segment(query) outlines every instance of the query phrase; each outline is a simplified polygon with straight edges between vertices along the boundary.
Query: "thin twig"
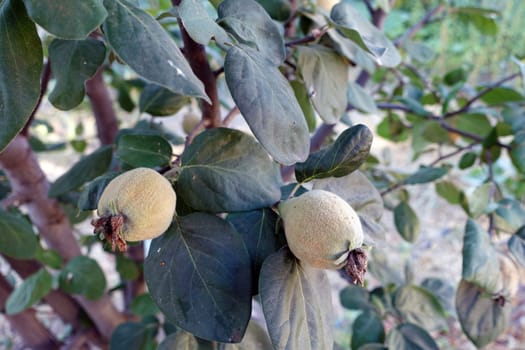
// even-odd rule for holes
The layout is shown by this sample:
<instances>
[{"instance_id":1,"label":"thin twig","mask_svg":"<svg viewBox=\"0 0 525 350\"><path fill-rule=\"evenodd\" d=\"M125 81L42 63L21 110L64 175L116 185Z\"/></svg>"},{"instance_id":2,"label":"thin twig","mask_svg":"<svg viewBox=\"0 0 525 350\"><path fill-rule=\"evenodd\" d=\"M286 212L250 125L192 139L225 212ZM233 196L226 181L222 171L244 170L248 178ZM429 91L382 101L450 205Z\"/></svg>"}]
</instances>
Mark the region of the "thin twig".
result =
<instances>
[{"instance_id":1,"label":"thin twig","mask_svg":"<svg viewBox=\"0 0 525 350\"><path fill-rule=\"evenodd\" d=\"M189 146L195 137L206 127L206 123L207 121L203 119L195 126L187 136L185 142L185 149Z\"/></svg>"},{"instance_id":2,"label":"thin twig","mask_svg":"<svg viewBox=\"0 0 525 350\"><path fill-rule=\"evenodd\" d=\"M442 161L452 157L460 153L469 149L471 149L475 146L479 144L478 142L474 142L466 146L462 147L461 147L454 151L440 156L428 165L429 166L433 166L437 164Z\"/></svg>"},{"instance_id":3,"label":"thin twig","mask_svg":"<svg viewBox=\"0 0 525 350\"><path fill-rule=\"evenodd\" d=\"M228 113L223 120L222 124L223 126L227 126L232 122L234 118L240 114L240 111L238 107L233 107Z\"/></svg>"},{"instance_id":4,"label":"thin twig","mask_svg":"<svg viewBox=\"0 0 525 350\"><path fill-rule=\"evenodd\" d=\"M400 37L394 41L395 46L398 47L402 45L405 40L410 39L420 30L431 21L432 17L433 17L444 9L444 4L440 4L426 12L424 16L415 24L411 27Z\"/></svg>"},{"instance_id":5,"label":"thin twig","mask_svg":"<svg viewBox=\"0 0 525 350\"><path fill-rule=\"evenodd\" d=\"M313 42L317 40L327 32L330 28L326 24L325 26L318 28L316 28L312 30L310 35L290 41L285 44L288 47L293 47L302 44Z\"/></svg>"}]
</instances>

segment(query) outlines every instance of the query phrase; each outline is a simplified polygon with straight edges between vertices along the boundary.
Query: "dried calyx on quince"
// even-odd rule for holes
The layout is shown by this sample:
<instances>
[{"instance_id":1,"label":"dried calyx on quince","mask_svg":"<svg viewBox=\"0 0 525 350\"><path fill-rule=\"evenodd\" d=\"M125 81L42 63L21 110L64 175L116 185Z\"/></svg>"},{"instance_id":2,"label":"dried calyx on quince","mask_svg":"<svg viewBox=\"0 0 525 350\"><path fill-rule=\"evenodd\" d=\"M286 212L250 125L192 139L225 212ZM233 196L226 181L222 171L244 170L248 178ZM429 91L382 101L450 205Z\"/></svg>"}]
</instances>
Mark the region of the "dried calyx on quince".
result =
<instances>
[{"instance_id":1,"label":"dried calyx on quince","mask_svg":"<svg viewBox=\"0 0 525 350\"><path fill-rule=\"evenodd\" d=\"M340 269L344 267L347 275L354 283L363 284L367 263L366 253L361 249L363 242L363 231L359 217L352 207L342 198L331 192L320 190L313 190L297 197L286 200L279 204L279 209L284 225L284 230L288 245L293 254L302 262L314 267L324 269Z\"/></svg>"},{"instance_id":2,"label":"dried calyx on quince","mask_svg":"<svg viewBox=\"0 0 525 350\"><path fill-rule=\"evenodd\" d=\"M95 234L102 235L111 245L111 250L127 251L126 241L138 241L155 238L165 232L171 224L175 213L176 195L170 182L163 176L150 168L136 168L120 175L113 179L105 188L99 200L97 211L99 218L92 222Z\"/></svg>"}]
</instances>

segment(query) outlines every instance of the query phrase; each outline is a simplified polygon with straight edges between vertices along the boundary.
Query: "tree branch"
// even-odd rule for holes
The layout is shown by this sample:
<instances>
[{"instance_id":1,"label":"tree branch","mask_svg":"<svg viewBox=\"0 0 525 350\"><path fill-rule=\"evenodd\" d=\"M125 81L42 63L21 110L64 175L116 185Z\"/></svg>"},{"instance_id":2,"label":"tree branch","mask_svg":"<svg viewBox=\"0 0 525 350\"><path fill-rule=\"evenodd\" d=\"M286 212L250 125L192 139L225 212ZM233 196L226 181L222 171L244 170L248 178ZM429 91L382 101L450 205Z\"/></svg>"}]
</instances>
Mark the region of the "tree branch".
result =
<instances>
[{"instance_id":1,"label":"tree branch","mask_svg":"<svg viewBox=\"0 0 525 350\"><path fill-rule=\"evenodd\" d=\"M433 17L440 12L445 8L444 4L440 4L426 12L424 16L415 24L411 27L400 37L394 41L395 46L400 47L406 39L410 39L420 30L431 21L432 17Z\"/></svg>"},{"instance_id":2,"label":"tree branch","mask_svg":"<svg viewBox=\"0 0 525 350\"><path fill-rule=\"evenodd\" d=\"M36 312L31 308L14 315L5 315L10 324L21 337L28 348L39 350L51 350L60 348L60 343L50 331L42 325L42 324L36 317ZM7 280L0 274L0 309L5 310L6 301L13 289Z\"/></svg>"},{"instance_id":3,"label":"tree branch","mask_svg":"<svg viewBox=\"0 0 525 350\"><path fill-rule=\"evenodd\" d=\"M0 155L0 165L9 181L13 192L29 199L25 204L32 222L36 226L41 237L46 241L50 248L54 249L67 261L81 254L80 248L74 236L66 215L57 200L48 198L49 183L38 162L26 138L19 134ZM120 323L125 321L125 317L116 309L108 295L96 300L90 300L82 296L76 295L73 297L87 313L96 325L98 330L104 337L109 338L112 332Z\"/></svg>"}]
</instances>

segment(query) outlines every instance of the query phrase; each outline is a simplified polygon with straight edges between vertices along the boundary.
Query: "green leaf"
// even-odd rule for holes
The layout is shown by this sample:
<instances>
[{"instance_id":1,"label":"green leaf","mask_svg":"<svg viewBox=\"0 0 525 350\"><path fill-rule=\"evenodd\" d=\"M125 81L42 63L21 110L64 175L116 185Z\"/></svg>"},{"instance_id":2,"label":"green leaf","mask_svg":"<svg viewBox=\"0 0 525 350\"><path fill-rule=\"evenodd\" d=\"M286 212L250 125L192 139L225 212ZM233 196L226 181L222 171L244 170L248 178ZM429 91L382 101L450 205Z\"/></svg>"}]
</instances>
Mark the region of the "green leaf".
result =
<instances>
[{"instance_id":1,"label":"green leaf","mask_svg":"<svg viewBox=\"0 0 525 350\"><path fill-rule=\"evenodd\" d=\"M450 315L453 314L454 307L453 303L455 291L455 287L448 280L439 278L428 277L423 280L420 286L425 289L438 299L440 304L445 312Z\"/></svg>"},{"instance_id":2,"label":"green leaf","mask_svg":"<svg viewBox=\"0 0 525 350\"><path fill-rule=\"evenodd\" d=\"M49 46L49 57L51 64L51 70L56 81L56 83L48 98L55 107L62 110L69 110L79 105L82 101L84 97L85 91L84 83L94 75L100 65L104 62L106 51L104 43L93 38L89 38L85 40L68 40L54 39Z\"/></svg>"},{"instance_id":3,"label":"green leaf","mask_svg":"<svg viewBox=\"0 0 525 350\"><path fill-rule=\"evenodd\" d=\"M35 259L41 263L52 268L57 270L61 268L63 264L63 260L61 255L57 251L49 249L45 249L39 246L35 254Z\"/></svg>"},{"instance_id":4,"label":"green leaf","mask_svg":"<svg viewBox=\"0 0 525 350\"><path fill-rule=\"evenodd\" d=\"M413 41L408 40L404 44L405 49L410 56L416 60L422 63L428 63L432 61L436 55L436 52L429 46L423 42Z\"/></svg>"},{"instance_id":5,"label":"green leaf","mask_svg":"<svg viewBox=\"0 0 525 350\"><path fill-rule=\"evenodd\" d=\"M278 168L269 158L262 148L252 137L237 130L222 128L217 128L204 131L198 135L185 150L181 158L182 169L176 187L178 196L191 207L197 210L213 212L247 211L270 206L279 201L281 180Z\"/></svg>"},{"instance_id":6,"label":"green leaf","mask_svg":"<svg viewBox=\"0 0 525 350\"><path fill-rule=\"evenodd\" d=\"M340 301L342 306L347 309L354 310L361 310L365 311L370 309L374 309L373 303L371 305L369 292L364 288L360 286L356 285L350 284L340 291Z\"/></svg>"},{"instance_id":7,"label":"green leaf","mask_svg":"<svg viewBox=\"0 0 525 350\"><path fill-rule=\"evenodd\" d=\"M265 259L276 251L283 245L278 239L276 230L279 217L274 211L268 208L263 209L248 212L236 213L228 215L227 219L239 233L249 254L251 259L253 288L253 294L258 294L258 289L257 285L260 270Z\"/></svg>"},{"instance_id":8,"label":"green leaf","mask_svg":"<svg viewBox=\"0 0 525 350\"><path fill-rule=\"evenodd\" d=\"M139 135L127 134L118 138L116 154L122 161L134 167L160 167L168 165L170 163L172 154L172 148L169 142L163 137L155 135Z\"/></svg>"},{"instance_id":9,"label":"green leaf","mask_svg":"<svg viewBox=\"0 0 525 350\"><path fill-rule=\"evenodd\" d=\"M486 209L490 202L490 193L492 185L491 183L485 183L475 188L473 192L469 193L466 198L468 208L468 212L469 216L473 218L477 218L483 214L484 214Z\"/></svg>"},{"instance_id":10,"label":"green leaf","mask_svg":"<svg viewBox=\"0 0 525 350\"><path fill-rule=\"evenodd\" d=\"M348 84L348 101L352 107L369 114L376 113L378 110L374 100L368 91L367 91L362 87L358 84L351 81Z\"/></svg>"},{"instance_id":11,"label":"green leaf","mask_svg":"<svg viewBox=\"0 0 525 350\"><path fill-rule=\"evenodd\" d=\"M138 74L148 80L182 95L202 98L211 103L204 90L204 84L196 77L188 63L172 38L155 19L145 12L124 0L104 0L104 5L108 11L109 15L103 25L105 35L109 43L119 57Z\"/></svg>"},{"instance_id":12,"label":"green leaf","mask_svg":"<svg viewBox=\"0 0 525 350\"><path fill-rule=\"evenodd\" d=\"M307 89L304 83L298 80L291 80L290 84L292 88L306 120L310 132L314 131L316 127L316 117L314 109L311 103L309 94Z\"/></svg>"},{"instance_id":13,"label":"green leaf","mask_svg":"<svg viewBox=\"0 0 525 350\"><path fill-rule=\"evenodd\" d=\"M256 350L273 349L271 341L268 334L266 330L255 321L252 319L249 324L244 337L241 343L235 344L223 344L225 345L219 349L221 350Z\"/></svg>"},{"instance_id":14,"label":"green leaf","mask_svg":"<svg viewBox=\"0 0 525 350\"><path fill-rule=\"evenodd\" d=\"M385 330L381 319L376 312L369 310L360 314L355 320L352 327L351 349L354 350L361 349L361 346L370 343L383 343L385 339Z\"/></svg>"},{"instance_id":15,"label":"green leaf","mask_svg":"<svg viewBox=\"0 0 525 350\"><path fill-rule=\"evenodd\" d=\"M298 47L298 67L308 89L313 105L325 123L332 124L337 123L346 110L348 101L347 97L348 85L348 64L344 61L342 57L329 48L318 45Z\"/></svg>"},{"instance_id":16,"label":"green leaf","mask_svg":"<svg viewBox=\"0 0 525 350\"><path fill-rule=\"evenodd\" d=\"M520 202L516 200L508 198L505 198L498 202L498 205L495 211L495 221L496 227L509 232L513 232L525 225L525 211L522 207Z\"/></svg>"},{"instance_id":17,"label":"green leaf","mask_svg":"<svg viewBox=\"0 0 525 350\"><path fill-rule=\"evenodd\" d=\"M366 20L364 16L349 3L340 2L331 9L330 17L336 27L344 36L348 38L373 57L378 64L388 67L393 67L398 65L401 59L399 54L393 43L388 40L386 36L370 22Z\"/></svg>"},{"instance_id":18,"label":"green leaf","mask_svg":"<svg viewBox=\"0 0 525 350\"><path fill-rule=\"evenodd\" d=\"M180 330L175 333L171 334L164 339L159 345L158 350L200 350L198 342L194 335L190 333L183 330Z\"/></svg>"},{"instance_id":19,"label":"green leaf","mask_svg":"<svg viewBox=\"0 0 525 350\"><path fill-rule=\"evenodd\" d=\"M218 23L220 24L241 43L252 47L258 52L258 56L266 59L276 66L280 65L284 60L286 56L284 42L278 26L273 21L263 7L254 0L244 0L241 7L237 0L223 0L218 8Z\"/></svg>"},{"instance_id":20,"label":"green leaf","mask_svg":"<svg viewBox=\"0 0 525 350\"><path fill-rule=\"evenodd\" d=\"M132 322L130 321L120 324L111 335L110 344L110 348L113 350L148 350L156 349L156 343L155 338L157 334L159 326L157 322L148 322L148 320L144 320L143 322Z\"/></svg>"},{"instance_id":21,"label":"green leaf","mask_svg":"<svg viewBox=\"0 0 525 350\"><path fill-rule=\"evenodd\" d=\"M492 130L491 124L488 118L485 114L471 113L469 114L463 114L453 117L449 119L449 123L459 130L472 133L484 138L487 137Z\"/></svg>"},{"instance_id":22,"label":"green leaf","mask_svg":"<svg viewBox=\"0 0 525 350\"><path fill-rule=\"evenodd\" d=\"M525 138L519 139L517 136L511 144L510 156L513 164L520 173L525 173ZM521 132L517 135L525 135L525 132Z\"/></svg>"},{"instance_id":23,"label":"green leaf","mask_svg":"<svg viewBox=\"0 0 525 350\"><path fill-rule=\"evenodd\" d=\"M54 36L65 39L84 39L93 31L100 26L108 14L103 5L103 0L24 0L29 16L38 24Z\"/></svg>"},{"instance_id":24,"label":"green leaf","mask_svg":"<svg viewBox=\"0 0 525 350\"><path fill-rule=\"evenodd\" d=\"M420 167L417 172L404 179L403 184L408 185L422 184L425 183L432 182L440 178L445 175L448 171L448 169L444 167Z\"/></svg>"},{"instance_id":25,"label":"green leaf","mask_svg":"<svg viewBox=\"0 0 525 350\"><path fill-rule=\"evenodd\" d=\"M347 129L339 135L335 142L330 146L321 150L311 154L305 162L296 164L295 171L296 178L300 182L307 182L316 179L331 177L342 177L351 173L360 167L362 163L366 161L369 153L373 138L372 132L364 124L358 124Z\"/></svg>"},{"instance_id":26,"label":"green leaf","mask_svg":"<svg viewBox=\"0 0 525 350\"><path fill-rule=\"evenodd\" d=\"M465 6L463 7L456 7L452 8L452 14L455 14L460 20L464 22L473 24L476 29L482 34L486 35L495 36L498 30L498 25L496 21L496 17L500 14L499 11L478 7Z\"/></svg>"},{"instance_id":27,"label":"green leaf","mask_svg":"<svg viewBox=\"0 0 525 350\"><path fill-rule=\"evenodd\" d=\"M403 200L400 204L395 207L394 212L394 220L396 228L402 238L409 242L415 242L418 237L420 233L420 225L419 220L416 214L408 203Z\"/></svg>"},{"instance_id":28,"label":"green leaf","mask_svg":"<svg viewBox=\"0 0 525 350\"><path fill-rule=\"evenodd\" d=\"M268 13L273 19L279 21L283 21L287 20L290 16L291 12L291 6L288 0L258 0L257 1Z\"/></svg>"},{"instance_id":29,"label":"green leaf","mask_svg":"<svg viewBox=\"0 0 525 350\"><path fill-rule=\"evenodd\" d=\"M525 268L525 226L522 226L508 241L508 246L510 251L519 263Z\"/></svg>"},{"instance_id":30,"label":"green leaf","mask_svg":"<svg viewBox=\"0 0 525 350\"><path fill-rule=\"evenodd\" d=\"M179 16L185 29L191 38L196 42L203 45L207 45L213 36L218 44L224 44L229 41L228 36L224 29L217 24L208 14L208 13L200 0L183 0L178 7L176 7L178 16Z\"/></svg>"},{"instance_id":31,"label":"green leaf","mask_svg":"<svg viewBox=\"0 0 525 350\"><path fill-rule=\"evenodd\" d=\"M0 238L0 252L10 257L18 259L29 259L33 258L39 246L37 237L30 222L18 215L7 212L0 209L0 227L2 227Z\"/></svg>"},{"instance_id":32,"label":"green leaf","mask_svg":"<svg viewBox=\"0 0 525 350\"><path fill-rule=\"evenodd\" d=\"M149 293L144 293L134 298L130 306L131 312L136 315L143 318L150 316L154 316L160 312L155 302Z\"/></svg>"},{"instance_id":33,"label":"green leaf","mask_svg":"<svg viewBox=\"0 0 525 350\"><path fill-rule=\"evenodd\" d=\"M290 165L306 159L309 152L310 141L308 127L301 109L289 84L280 71L256 51L248 47L231 47L227 53L224 66L226 82L234 100L248 124L257 139L267 151L276 161L285 165Z\"/></svg>"},{"instance_id":34,"label":"green leaf","mask_svg":"<svg viewBox=\"0 0 525 350\"><path fill-rule=\"evenodd\" d=\"M90 258L86 256L77 256L68 262L59 274L59 284L61 289L69 293L76 294L80 294L91 300L94 300L99 298L105 293L106 281L104 273L96 260Z\"/></svg>"},{"instance_id":35,"label":"green leaf","mask_svg":"<svg viewBox=\"0 0 525 350\"><path fill-rule=\"evenodd\" d=\"M123 280L132 281L138 278L140 272L139 267L136 262L129 258L123 255L116 255L116 269L119 274Z\"/></svg>"},{"instance_id":36,"label":"green leaf","mask_svg":"<svg viewBox=\"0 0 525 350\"><path fill-rule=\"evenodd\" d=\"M0 153L24 126L28 120L36 104L40 94L40 76L42 69L43 56L40 39L34 24L27 15L22 2L18 0L5 0L0 3L0 52L0 118L2 126L0 130Z\"/></svg>"},{"instance_id":37,"label":"green leaf","mask_svg":"<svg viewBox=\"0 0 525 350\"><path fill-rule=\"evenodd\" d=\"M328 350L333 348L332 321L332 307L330 295L330 284L324 271L300 264L287 248L283 248L267 258L263 265L259 281L259 291L264 315L268 329L274 348L279 349L323 349Z\"/></svg>"},{"instance_id":38,"label":"green leaf","mask_svg":"<svg viewBox=\"0 0 525 350\"><path fill-rule=\"evenodd\" d=\"M507 87L499 86L501 87L495 87L481 97L481 100L490 105L497 105L506 103L511 102L522 102L525 97L514 89ZM480 87L477 91L481 91L484 87Z\"/></svg>"},{"instance_id":39,"label":"green leaf","mask_svg":"<svg viewBox=\"0 0 525 350\"><path fill-rule=\"evenodd\" d=\"M13 291L9 296L6 302L5 311L7 315L13 315L21 312L37 303L51 291L52 287L52 277L46 269L43 268L38 271L27 278L17 287Z\"/></svg>"},{"instance_id":40,"label":"green leaf","mask_svg":"<svg viewBox=\"0 0 525 350\"><path fill-rule=\"evenodd\" d=\"M457 290L456 297L456 308L459 321L463 330L469 339L475 344L477 348L481 348L493 341L507 328L509 321L512 308L511 302L502 304L495 299L485 293L482 288L475 284L462 279Z\"/></svg>"},{"instance_id":41,"label":"green leaf","mask_svg":"<svg viewBox=\"0 0 525 350\"><path fill-rule=\"evenodd\" d=\"M445 181L435 182L435 189L437 193L449 203L454 205L455 204L460 204L465 195L464 195L463 191L458 188L453 182L444 180Z\"/></svg>"},{"instance_id":42,"label":"green leaf","mask_svg":"<svg viewBox=\"0 0 525 350\"><path fill-rule=\"evenodd\" d=\"M250 258L238 234L229 223L213 215L201 213L196 213L178 218L165 234L153 240L149 254L144 264L146 281L151 294L161 310L170 321L200 338L222 342L237 342L241 341L251 314L251 265Z\"/></svg>"},{"instance_id":43,"label":"green leaf","mask_svg":"<svg viewBox=\"0 0 525 350\"><path fill-rule=\"evenodd\" d=\"M173 92L171 90L155 84L147 84L140 95L139 104L139 108L140 112L145 112L155 116L167 116L172 115L179 111L184 106L190 103L190 98Z\"/></svg>"},{"instance_id":44,"label":"green leaf","mask_svg":"<svg viewBox=\"0 0 525 350\"><path fill-rule=\"evenodd\" d=\"M409 323L402 323L395 328L392 329L388 335L386 343L389 349L404 350L439 350L438 346L429 334L422 328L416 325Z\"/></svg>"},{"instance_id":45,"label":"green leaf","mask_svg":"<svg viewBox=\"0 0 525 350\"><path fill-rule=\"evenodd\" d=\"M467 152L463 154L458 164L459 168L463 170L464 169L466 169L472 166L475 162L477 158L477 154L473 152Z\"/></svg>"},{"instance_id":46,"label":"green leaf","mask_svg":"<svg viewBox=\"0 0 525 350\"><path fill-rule=\"evenodd\" d=\"M109 168L112 157L112 149L111 145L107 145L101 147L89 155L84 157L70 168L66 173L61 176L50 186L49 193L49 197L57 197L70 191L79 188L85 183L92 180L106 172Z\"/></svg>"},{"instance_id":47,"label":"green leaf","mask_svg":"<svg viewBox=\"0 0 525 350\"><path fill-rule=\"evenodd\" d=\"M377 134L382 137L388 140L395 142L401 142L407 140L409 134L408 129L397 114L389 112L377 126Z\"/></svg>"},{"instance_id":48,"label":"green leaf","mask_svg":"<svg viewBox=\"0 0 525 350\"><path fill-rule=\"evenodd\" d=\"M437 298L426 289L413 285L405 285L397 290L394 297L394 306L402 315L404 320L418 325L430 331L444 330L448 327L445 312L438 298Z\"/></svg>"},{"instance_id":49,"label":"green leaf","mask_svg":"<svg viewBox=\"0 0 525 350\"><path fill-rule=\"evenodd\" d=\"M80 210L84 211L97 209L99 199L108 183L120 174L117 172L110 172L96 178L85 186L79 197L77 205Z\"/></svg>"},{"instance_id":50,"label":"green leaf","mask_svg":"<svg viewBox=\"0 0 525 350\"><path fill-rule=\"evenodd\" d=\"M462 271L462 278L466 281L477 285L489 293L494 293L498 291L498 280L500 272L500 266L496 251L491 242L488 233L481 229L472 219L468 219L465 229L462 254L463 258Z\"/></svg>"}]
</instances>

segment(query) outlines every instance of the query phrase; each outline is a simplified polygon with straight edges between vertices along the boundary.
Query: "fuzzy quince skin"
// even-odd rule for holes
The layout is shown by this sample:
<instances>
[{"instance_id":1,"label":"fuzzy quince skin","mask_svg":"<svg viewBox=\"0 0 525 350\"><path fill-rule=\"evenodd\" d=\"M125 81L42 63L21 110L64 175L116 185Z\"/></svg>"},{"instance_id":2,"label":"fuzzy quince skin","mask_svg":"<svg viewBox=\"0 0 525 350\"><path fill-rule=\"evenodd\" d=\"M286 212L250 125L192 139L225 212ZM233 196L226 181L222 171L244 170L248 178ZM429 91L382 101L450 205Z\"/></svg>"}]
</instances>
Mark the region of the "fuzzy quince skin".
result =
<instances>
[{"instance_id":1,"label":"fuzzy quince skin","mask_svg":"<svg viewBox=\"0 0 525 350\"><path fill-rule=\"evenodd\" d=\"M312 190L298 197L281 202L279 210L284 223L284 229L289 248L299 260L311 266L323 269L339 269L344 266L350 251L361 247L363 243L363 232L359 217L352 207L345 201L334 193L322 190Z\"/></svg>"}]
</instances>

